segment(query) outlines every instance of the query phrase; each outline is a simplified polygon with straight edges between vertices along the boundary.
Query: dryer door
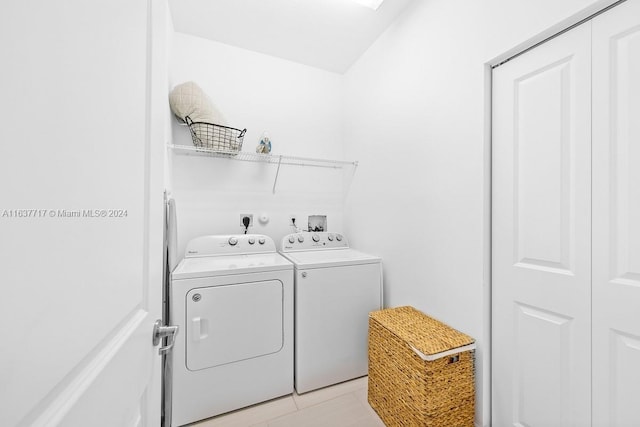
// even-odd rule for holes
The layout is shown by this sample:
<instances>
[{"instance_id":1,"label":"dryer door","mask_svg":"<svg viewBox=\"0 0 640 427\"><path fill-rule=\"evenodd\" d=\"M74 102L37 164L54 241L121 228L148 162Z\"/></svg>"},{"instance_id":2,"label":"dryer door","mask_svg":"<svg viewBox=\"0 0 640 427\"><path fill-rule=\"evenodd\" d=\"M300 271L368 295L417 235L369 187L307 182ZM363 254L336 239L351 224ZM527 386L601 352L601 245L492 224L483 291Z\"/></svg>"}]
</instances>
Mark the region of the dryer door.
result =
<instances>
[{"instance_id":1,"label":"dryer door","mask_svg":"<svg viewBox=\"0 0 640 427\"><path fill-rule=\"evenodd\" d=\"M188 369L194 371L235 362L278 352L283 348L283 284L278 280L264 281L211 287L195 288L189 291L186 296L186 364Z\"/></svg>"}]
</instances>

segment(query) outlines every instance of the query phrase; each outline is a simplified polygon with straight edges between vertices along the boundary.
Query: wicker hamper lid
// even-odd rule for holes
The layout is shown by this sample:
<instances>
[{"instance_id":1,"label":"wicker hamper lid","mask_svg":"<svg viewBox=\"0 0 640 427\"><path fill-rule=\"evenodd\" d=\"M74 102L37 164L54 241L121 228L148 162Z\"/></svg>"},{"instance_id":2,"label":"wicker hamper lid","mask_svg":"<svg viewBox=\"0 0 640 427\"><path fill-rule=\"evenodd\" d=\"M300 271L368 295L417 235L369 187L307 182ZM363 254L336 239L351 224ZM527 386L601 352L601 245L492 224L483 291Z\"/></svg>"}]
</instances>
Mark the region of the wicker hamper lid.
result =
<instances>
[{"instance_id":1,"label":"wicker hamper lid","mask_svg":"<svg viewBox=\"0 0 640 427\"><path fill-rule=\"evenodd\" d=\"M374 319L385 328L411 346L413 350L425 360L435 360L453 354L475 349L475 339L435 319L430 317L410 306L404 306L371 312L369 316Z\"/></svg>"}]
</instances>

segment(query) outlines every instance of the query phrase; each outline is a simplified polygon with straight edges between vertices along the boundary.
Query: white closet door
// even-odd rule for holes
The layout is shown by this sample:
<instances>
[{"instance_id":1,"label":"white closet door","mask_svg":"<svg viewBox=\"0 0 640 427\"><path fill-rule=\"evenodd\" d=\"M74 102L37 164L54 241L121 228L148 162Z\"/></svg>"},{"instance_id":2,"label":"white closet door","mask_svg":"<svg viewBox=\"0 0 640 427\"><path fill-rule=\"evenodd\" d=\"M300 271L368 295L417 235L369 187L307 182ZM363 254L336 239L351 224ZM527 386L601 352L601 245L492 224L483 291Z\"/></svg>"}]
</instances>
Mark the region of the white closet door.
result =
<instances>
[{"instance_id":1,"label":"white closet door","mask_svg":"<svg viewBox=\"0 0 640 427\"><path fill-rule=\"evenodd\" d=\"M630 0L593 20L593 427L640 426L640 1Z\"/></svg>"},{"instance_id":2,"label":"white closet door","mask_svg":"<svg viewBox=\"0 0 640 427\"><path fill-rule=\"evenodd\" d=\"M590 426L591 330L590 242L591 238L591 142L590 137L591 95L590 22L568 32L496 68L493 75L493 311L493 425L540 427Z\"/></svg>"},{"instance_id":3,"label":"white closet door","mask_svg":"<svg viewBox=\"0 0 640 427\"><path fill-rule=\"evenodd\" d=\"M4 3L0 15L0 50L2 57L0 88L0 183L0 253L1 271L0 324L4 325L0 348L0 425L4 427L156 427L160 426L160 356L152 344L153 324L161 316L164 132L167 86L162 74L167 6L166 0L118 0L102 1L66 0L62 2L27 2Z\"/></svg>"}]
</instances>

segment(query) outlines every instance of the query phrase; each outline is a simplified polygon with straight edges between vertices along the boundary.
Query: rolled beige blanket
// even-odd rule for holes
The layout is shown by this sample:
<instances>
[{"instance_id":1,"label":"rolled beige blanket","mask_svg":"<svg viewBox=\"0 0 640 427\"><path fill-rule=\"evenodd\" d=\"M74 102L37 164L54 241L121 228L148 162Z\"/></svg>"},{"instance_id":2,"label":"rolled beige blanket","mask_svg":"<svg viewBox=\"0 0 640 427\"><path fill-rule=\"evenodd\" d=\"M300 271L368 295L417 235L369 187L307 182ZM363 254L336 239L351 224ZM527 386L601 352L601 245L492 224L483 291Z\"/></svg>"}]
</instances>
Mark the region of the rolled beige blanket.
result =
<instances>
[{"instance_id":1,"label":"rolled beige blanket","mask_svg":"<svg viewBox=\"0 0 640 427\"><path fill-rule=\"evenodd\" d=\"M169 98L170 105L172 112L183 122L188 115L194 122L204 122L227 126L226 120L222 114L213 104L210 99L206 94L195 82L190 81L175 86L170 93Z\"/></svg>"}]
</instances>

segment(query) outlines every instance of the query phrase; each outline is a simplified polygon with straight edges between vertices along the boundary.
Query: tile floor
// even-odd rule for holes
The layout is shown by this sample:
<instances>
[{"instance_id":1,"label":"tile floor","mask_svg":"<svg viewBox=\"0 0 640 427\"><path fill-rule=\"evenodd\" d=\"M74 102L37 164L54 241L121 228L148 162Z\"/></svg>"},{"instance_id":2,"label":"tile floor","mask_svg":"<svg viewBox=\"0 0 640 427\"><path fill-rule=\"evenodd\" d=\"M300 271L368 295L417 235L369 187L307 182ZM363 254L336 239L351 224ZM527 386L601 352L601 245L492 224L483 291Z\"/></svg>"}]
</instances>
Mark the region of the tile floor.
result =
<instances>
[{"instance_id":1,"label":"tile floor","mask_svg":"<svg viewBox=\"0 0 640 427\"><path fill-rule=\"evenodd\" d=\"M190 427L339 427L384 427L384 424L367 402L367 377L357 379L300 395L295 394L276 399L196 423L190 425Z\"/></svg>"}]
</instances>

